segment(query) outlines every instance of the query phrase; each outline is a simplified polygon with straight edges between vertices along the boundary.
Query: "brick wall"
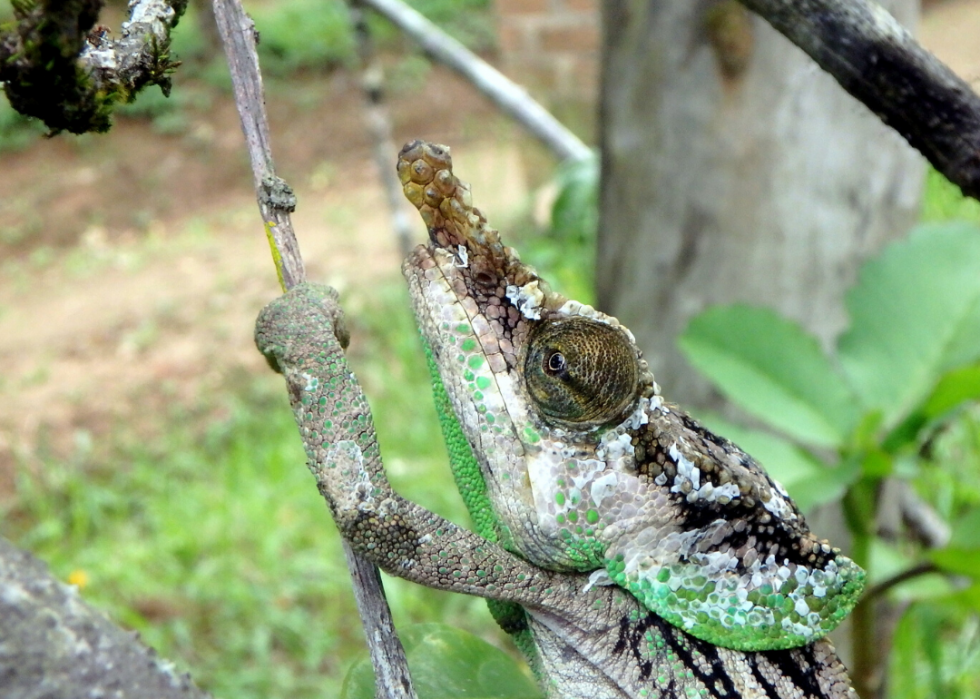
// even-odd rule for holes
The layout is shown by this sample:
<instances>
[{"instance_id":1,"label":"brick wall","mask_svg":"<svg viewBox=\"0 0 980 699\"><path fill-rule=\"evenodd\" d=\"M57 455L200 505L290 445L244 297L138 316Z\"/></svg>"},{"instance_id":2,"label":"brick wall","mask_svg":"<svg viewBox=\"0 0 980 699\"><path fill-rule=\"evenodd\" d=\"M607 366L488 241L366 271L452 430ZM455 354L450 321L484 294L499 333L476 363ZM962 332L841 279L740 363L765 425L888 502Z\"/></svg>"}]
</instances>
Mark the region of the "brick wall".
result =
<instances>
[{"instance_id":1,"label":"brick wall","mask_svg":"<svg viewBox=\"0 0 980 699\"><path fill-rule=\"evenodd\" d=\"M528 88L533 95L549 104L568 102L592 104L597 100L600 33L598 0L496 0L503 68L510 77Z\"/></svg>"}]
</instances>

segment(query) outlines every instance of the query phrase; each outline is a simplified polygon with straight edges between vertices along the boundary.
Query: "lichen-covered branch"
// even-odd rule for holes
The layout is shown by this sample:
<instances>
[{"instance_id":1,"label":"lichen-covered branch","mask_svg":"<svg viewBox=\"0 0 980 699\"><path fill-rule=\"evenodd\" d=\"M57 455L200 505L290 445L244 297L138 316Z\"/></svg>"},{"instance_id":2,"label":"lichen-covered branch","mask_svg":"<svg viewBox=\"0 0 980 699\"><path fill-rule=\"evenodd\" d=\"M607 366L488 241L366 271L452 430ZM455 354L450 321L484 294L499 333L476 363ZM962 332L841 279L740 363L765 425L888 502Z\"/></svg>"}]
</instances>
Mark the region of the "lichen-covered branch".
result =
<instances>
[{"instance_id":1,"label":"lichen-covered branch","mask_svg":"<svg viewBox=\"0 0 980 699\"><path fill-rule=\"evenodd\" d=\"M419 13L399 0L358 0L365 6L382 15L419 44L427 54L459 73L502 110L512 117L553 152L561 160L571 159L578 160L590 157L590 149L523 89L470 51Z\"/></svg>"},{"instance_id":2,"label":"lichen-covered branch","mask_svg":"<svg viewBox=\"0 0 980 699\"><path fill-rule=\"evenodd\" d=\"M0 537L0 693L6 699L45 697L59 699L73 697L124 696L128 699L204 699L210 695L195 686L188 675L178 672L172 663L159 657L140 642L137 635L123 630L81 600L75 589L53 578L42 562Z\"/></svg>"},{"instance_id":3,"label":"lichen-covered branch","mask_svg":"<svg viewBox=\"0 0 980 699\"><path fill-rule=\"evenodd\" d=\"M838 81L842 87L898 132L966 195L980 199L980 98L967 83L915 41L911 34L880 6L868 0L739 0L747 7L758 14L805 52Z\"/></svg>"},{"instance_id":4,"label":"lichen-covered branch","mask_svg":"<svg viewBox=\"0 0 980 699\"><path fill-rule=\"evenodd\" d=\"M0 81L12 106L22 114L38 118L54 133L65 131L78 134L91 131L104 132L110 127L112 109L116 103L131 101L140 90L149 85L159 85L165 94L169 94L171 74L178 64L169 56L170 32L186 8L187 0L131 0L129 20L123 23L119 39L112 39L108 29L94 28L103 0L14 0L15 22L0 26Z\"/></svg>"},{"instance_id":5,"label":"lichen-covered branch","mask_svg":"<svg viewBox=\"0 0 980 699\"><path fill-rule=\"evenodd\" d=\"M297 203L290 186L275 174L268 123L264 106L264 93L256 48L258 33L238 0L213 0L214 14L229 65L235 98L250 158L258 202L282 289L286 291L305 281L305 271L290 216ZM374 667L379 696L391 699L415 699L404 650L396 633L377 567L367 559L355 553L348 543L343 541L344 551L351 574L354 594Z\"/></svg>"}]
</instances>

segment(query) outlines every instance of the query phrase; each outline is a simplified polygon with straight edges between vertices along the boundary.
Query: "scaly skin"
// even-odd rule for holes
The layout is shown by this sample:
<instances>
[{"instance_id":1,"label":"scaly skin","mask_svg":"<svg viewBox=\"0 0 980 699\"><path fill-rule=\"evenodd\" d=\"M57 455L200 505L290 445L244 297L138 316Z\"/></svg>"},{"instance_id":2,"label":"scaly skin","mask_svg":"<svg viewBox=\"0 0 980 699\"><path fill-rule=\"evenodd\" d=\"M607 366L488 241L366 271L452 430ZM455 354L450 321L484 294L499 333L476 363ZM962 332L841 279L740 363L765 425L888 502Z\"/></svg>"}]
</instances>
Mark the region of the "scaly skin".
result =
<instances>
[{"instance_id":1,"label":"scaly skin","mask_svg":"<svg viewBox=\"0 0 980 699\"><path fill-rule=\"evenodd\" d=\"M837 550L815 538L785 491L750 457L662 399L631 334L613 318L552 292L468 203L469 189L453 177L447 149L415 142L402 151L399 168L407 197L419 208L433 238L429 246L417 249L405 266L421 331L430 347L453 406L476 456L508 548L547 570L605 571L609 579L633 592L650 610L701 639L740 650L769 650L797 647L827 634L851 611L864 585L864 572Z\"/></svg>"},{"instance_id":2,"label":"scaly skin","mask_svg":"<svg viewBox=\"0 0 980 699\"><path fill-rule=\"evenodd\" d=\"M852 605L862 574L849 560L812 536L786 494L749 457L663 401L628 332L613 319L553 294L468 204L468 192L451 174L448 150L415 142L404 148L398 169L407 193L429 226L431 242L415 251L405 265L417 317L437 377L436 396L459 484L482 535L468 532L393 493L384 475L366 402L346 364L334 325L340 314L330 291L309 284L298 287L266 308L257 321L256 340L261 351L284 373L311 468L345 539L386 571L430 587L478 595L493 601L496 615L522 641L548 697L855 697L843 667L823 633ZM795 617L770 597L779 593L797 603L825 598L823 615ZM767 592L763 585L803 579L793 590ZM825 575L835 564L838 583ZM758 622L768 612L777 623Z\"/></svg>"}]
</instances>

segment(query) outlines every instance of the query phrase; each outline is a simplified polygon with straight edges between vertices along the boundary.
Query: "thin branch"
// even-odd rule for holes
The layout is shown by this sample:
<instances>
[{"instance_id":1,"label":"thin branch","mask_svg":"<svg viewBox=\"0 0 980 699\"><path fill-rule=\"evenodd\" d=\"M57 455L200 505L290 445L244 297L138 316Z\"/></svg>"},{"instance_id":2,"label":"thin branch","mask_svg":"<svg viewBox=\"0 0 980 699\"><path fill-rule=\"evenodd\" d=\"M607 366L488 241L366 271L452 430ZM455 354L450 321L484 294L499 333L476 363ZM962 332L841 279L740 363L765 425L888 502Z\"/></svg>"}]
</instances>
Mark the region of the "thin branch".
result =
<instances>
[{"instance_id":1,"label":"thin branch","mask_svg":"<svg viewBox=\"0 0 980 699\"><path fill-rule=\"evenodd\" d=\"M420 45L431 57L458 72L501 109L512 117L551 150L561 160L571 159L579 160L590 156L589 147L563 125L522 88L466 48L416 11L399 0L360 0L361 3L385 17Z\"/></svg>"},{"instance_id":2,"label":"thin branch","mask_svg":"<svg viewBox=\"0 0 980 699\"><path fill-rule=\"evenodd\" d=\"M188 675L178 672L174 664L161 658L140 642L137 634L123 630L81 600L76 589L53 578L44 563L0 538L0 682L4 699L17 699L42 696L54 699L84 696L124 696L128 699L204 699L210 695L195 686Z\"/></svg>"},{"instance_id":3,"label":"thin branch","mask_svg":"<svg viewBox=\"0 0 980 699\"><path fill-rule=\"evenodd\" d=\"M867 0L739 0L747 7L758 14L810 56L848 92L864 104L901 135L966 195L980 199L980 98L967 83L915 41L911 34L880 6Z\"/></svg>"},{"instance_id":4,"label":"thin branch","mask_svg":"<svg viewBox=\"0 0 980 699\"><path fill-rule=\"evenodd\" d=\"M264 107L264 94L256 49L257 35L253 22L245 13L238 0L213 0L214 14L228 60L236 101L249 153L258 203L265 225L281 286L285 292L305 280L305 272L289 213L295 210L296 198L286 182L275 175L268 125ZM354 593L374 667L379 696L394 699L415 699L404 651L396 634L377 568L366 559L354 553L345 540L343 545L352 579Z\"/></svg>"},{"instance_id":5,"label":"thin branch","mask_svg":"<svg viewBox=\"0 0 980 699\"><path fill-rule=\"evenodd\" d=\"M256 49L257 35L254 24L236 0L214 0L214 13L228 62L233 84L233 90L251 164L258 205L263 220L282 289L287 290L305 281L305 271L289 213L295 210L296 198L289 185L275 174L264 100L264 92Z\"/></svg>"},{"instance_id":6,"label":"thin branch","mask_svg":"<svg viewBox=\"0 0 980 699\"><path fill-rule=\"evenodd\" d=\"M360 0L349 0L348 5L356 39L360 64L362 89L365 96L365 113L368 130L372 140L373 154L392 219L392 223L401 258L407 257L411 249L412 227L396 170L392 165L392 154L397 152L393 139L391 121L384 104L383 93L383 69L375 51L368 24Z\"/></svg>"},{"instance_id":7,"label":"thin branch","mask_svg":"<svg viewBox=\"0 0 980 699\"><path fill-rule=\"evenodd\" d=\"M101 28L92 31L101 8L101 0L79 0L70 3L47 0L36 4L14 3L16 26L0 35L0 78L11 105L20 113L41 119L53 133L65 130L74 133L107 131L111 123L110 115L115 103L131 101L144 86L157 84L167 96L170 90L170 75L178 64L169 57L170 32L186 8L187 0L138 0L131 4L129 20L123 23L119 40L111 40L109 31Z\"/></svg>"}]
</instances>

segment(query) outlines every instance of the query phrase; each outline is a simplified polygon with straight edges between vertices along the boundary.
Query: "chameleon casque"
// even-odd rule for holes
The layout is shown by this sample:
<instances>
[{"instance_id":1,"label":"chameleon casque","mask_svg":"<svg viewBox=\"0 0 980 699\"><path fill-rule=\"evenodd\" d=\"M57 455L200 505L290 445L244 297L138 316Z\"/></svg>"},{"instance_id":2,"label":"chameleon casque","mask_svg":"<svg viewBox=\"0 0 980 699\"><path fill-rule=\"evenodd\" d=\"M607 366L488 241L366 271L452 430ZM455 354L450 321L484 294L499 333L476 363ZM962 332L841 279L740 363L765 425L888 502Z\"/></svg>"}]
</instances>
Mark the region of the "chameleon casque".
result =
<instances>
[{"instance_id":1,"label":"chameleon casque","mask_svg":"<svg viewBox=\"0 0 980 699\"><path fill-rule=\"evenodd\" d=\"M420 211L431 239L412 253L403 266L433 377L435 398L456 481L478 531L468 531L395 494L385 478L367 404L343 357L344 333L334 291L304 283L265 308L256 323L256 345L285 377L311 468L345 539L387 572L432 587L486 597L496 620L512 635L529 660L547 696L590 699L650 697L857 697L826 635L851 611L864 586L864 572L836 549L815 537L784 489L749 456L661 398L658 387L629 330L612 317L553 292L471 205L469 189L453 175L448 148L417 141L403 147L397 167L406 196Z\"/></svg>"}]
</instances>

